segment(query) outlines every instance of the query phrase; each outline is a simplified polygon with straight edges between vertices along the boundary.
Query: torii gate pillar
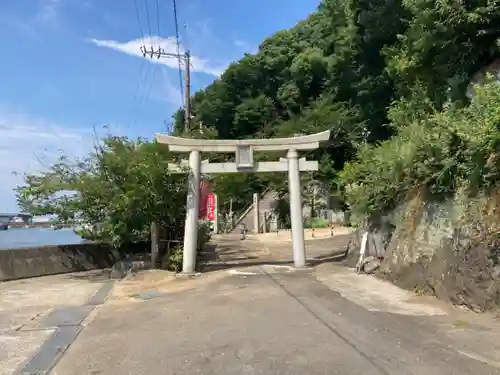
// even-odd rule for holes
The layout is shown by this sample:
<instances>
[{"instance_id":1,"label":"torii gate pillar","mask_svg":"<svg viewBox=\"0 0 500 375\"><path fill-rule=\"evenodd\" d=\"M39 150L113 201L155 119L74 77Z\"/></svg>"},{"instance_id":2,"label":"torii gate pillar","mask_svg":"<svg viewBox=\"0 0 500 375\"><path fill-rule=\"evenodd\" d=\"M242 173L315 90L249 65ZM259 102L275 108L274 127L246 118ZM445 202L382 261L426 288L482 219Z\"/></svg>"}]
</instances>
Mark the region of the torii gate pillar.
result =
<instances>
[{"instance_id":1,"label":"torii gate pillar","mask_svg":"<svg viewBox=\"0 0 500 375\"><path fill-rule=\"evenodd\" d=\"M201 174L220 173L255 172L288 172L292 234L292 242L294 266L299 268L306 266L306 262L300 182L300 171L311 171L318 170L318 162L299 159L298 151L318 149L320 142L328 141L330 135L330 131L315 134L289 138L267 139L230 140L212 140L180 138L158 133L155 137L159 143L167 144L171 152L190 152L189 161L183 165L169 165L169 169L176 173L185 173L183 168L185 164L189 166L188 177L188 187L183 255L183 273L190 274L195 272L198 237L198 221L200 194L199 189ZM277 162L254 162L253 151L287 151L287 157ZM236 162L217 163L201 162L201 152L210 153L232 153L236 155Z\"/></svg>"},{"instance_id":2,"label":"torii gate pillar","mask_svg":"<svg viewBox=\"0 0 500 375\"><path fill-rule=\"evenodd\" d=\"M292 246L294 263L295 267L304 267L306 264L306 259L304 235L303 220L303 213L301 197L300 175L298 153L295 149L293 149L288 151L287 155L288 163L289 198L290 202L290 212L292 231Z\"/></svg>"},{"instance_id":3,"label":"torii gate pillar","mask_svg":"<svg viewBox=\"0 0 500 375\"><path fill-rule=\"evenodd\" d=\"M189 273L193 273L195 268L198 239L198 224L200 208L201 155L201 153L197 149L190 152L189 158L188 185L186 207L186 214L183 249L183 264L182 266L183 272Z\"/></svg>"}]
</instances>

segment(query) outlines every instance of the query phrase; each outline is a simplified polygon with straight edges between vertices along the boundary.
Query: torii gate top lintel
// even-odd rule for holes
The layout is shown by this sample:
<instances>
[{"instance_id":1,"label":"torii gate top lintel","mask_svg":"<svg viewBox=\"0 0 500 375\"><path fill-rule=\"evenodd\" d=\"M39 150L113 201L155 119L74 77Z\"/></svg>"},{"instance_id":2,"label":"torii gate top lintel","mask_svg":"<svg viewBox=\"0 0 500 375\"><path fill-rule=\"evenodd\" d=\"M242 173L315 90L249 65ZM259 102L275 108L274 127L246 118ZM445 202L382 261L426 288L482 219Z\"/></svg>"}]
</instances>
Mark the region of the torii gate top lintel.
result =
<instances>
[{"instance_id":1,"label":"torii gate top lintel","mask_svg":"<svg viewBox=\"0 0 500 375\"><path fill-rule=\"evenodd\" d=\"M211 140L176 137L165 134L156 134L156 138L157 142L168 145L170 151L175 152L189 152L195 150L202 152L235 153L240 147L249 147L254 151L283 151L292 149L297 150L313 150L318 148L320 143L330 140L330 130L319 133L295 137L283 138L257 139L246 139L242 140L220 139Z\"/></svg>"}]
</instances>

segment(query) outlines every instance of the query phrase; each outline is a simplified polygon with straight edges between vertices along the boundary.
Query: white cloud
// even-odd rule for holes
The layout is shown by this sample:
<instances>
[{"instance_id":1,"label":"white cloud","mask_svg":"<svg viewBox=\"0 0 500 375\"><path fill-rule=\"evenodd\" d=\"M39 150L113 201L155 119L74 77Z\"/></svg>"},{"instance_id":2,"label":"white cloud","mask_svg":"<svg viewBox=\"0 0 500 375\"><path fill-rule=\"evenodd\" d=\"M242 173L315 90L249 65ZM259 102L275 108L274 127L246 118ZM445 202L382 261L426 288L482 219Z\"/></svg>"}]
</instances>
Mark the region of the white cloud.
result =
<instances>
[{"instance_id":1,"label":"white cloud","mask_svg":"<svg viewBox=\"0 0 500 375\"><path fill-rule=\"evenodd\" d=\"M105 40L91 39L88 41L100 47L110 48L136 57L144 58L141 48L146 43L148 50L152 44L154 50L158 50L160 46L166 53L177 54L177 48L176 39L173 37L169 37L165 38L157 36L152 36L150 37L144 37L144 43L142 38L137 39L122 43L114 40ZM216 64L206 59L195 56L191 56L191 61L192 69L196 72L203 72L217 77L220 76L227 66L227 64ZM147 60L155 63L159 63L171 68L178 69L178 62L176 58L163 58L157 59L154 55L152 59L146 55ZM180 53L182 54L186 53L184 47L180 46Z\"/></svg>"},{"instance_id":2,"label":"white cloud","mask_svg":"<svg viewBox=\"0 0 500 375\"><path fill-rule=\"evenodd\" d=\"M56 161L61 152L69 157L82 157L91 151L95 141L94 131L90 128L75 128L52 123L41 119L33 118L22 113L0 106L0 212L6 212L17 211L13 189L23 182L23 173L32 173L46 169L50 163ZM12 174L17 171L17 175Z\"/></svg>"}]
</instances>

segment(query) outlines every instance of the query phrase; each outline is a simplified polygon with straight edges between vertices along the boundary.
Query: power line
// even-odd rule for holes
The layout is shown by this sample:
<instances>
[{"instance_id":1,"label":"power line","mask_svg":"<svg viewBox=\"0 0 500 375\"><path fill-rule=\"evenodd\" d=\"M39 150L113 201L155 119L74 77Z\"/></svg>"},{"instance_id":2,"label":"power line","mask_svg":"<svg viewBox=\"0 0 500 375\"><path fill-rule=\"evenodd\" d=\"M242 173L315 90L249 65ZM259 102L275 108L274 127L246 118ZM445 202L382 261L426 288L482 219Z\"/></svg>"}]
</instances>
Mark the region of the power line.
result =
<instances>
[{"instance_id":1,"label":"power line","mask_svg":"<svg viewBox=\"0 0 500 375\"><path fill-rule=\"evenodd\" d=\"M138 23L139 29L141 36L141 37L143 43L143 47L145 45L143 29L142 28L139 12L137 1L138 0L134 0L134 3L135 11Z\"/></svg>"},{"instance_id":2,"label":"power line","mask_svg":"<svg viewBox=\"0 0 500 375\"><path fill-rule=\"evenodd\" d=\"M186 52L184 55L167 52L162 48L156 50L151 46L149 50L147 47L141 47L140 49L144 57L149 56L152 60L155 56L157 59L164 58L175 58L179 61L182 59L186 68L186 75L184 96L185 118L185 127L186 131L190 129L190 120L191 116L190 101L190 75L191 57L189 52Z\"/></svg>"},{"instance_id":3,"label":"power line","mask_svg":"<svg viewBox=\"0 0 500 375\"><path fill-rule=\"evenodd\" d=\"M143 77L143 79L144 85L141 86L139 91L138 94L138 106L139 110L141 110L143 105L146 100L146 94L148 86L149 82L150 84L150 79L149 79L152 69L155 69L149 64L145 64L145 71Z\"/></svg>"},{"instance_id":4,"label":"power line","mask_svg":"<svg viewBox=\"0 0 500 375\"><path fill-rule=\"evenodd\" d=\"M143 59L140 68L139 79L135 88L130 110L129 118L131 118L131 123L130 125L134 126L136 118L134 111L139 108L137 108L136 103L139 107L141 102L140 97L141 85L147 75L148 71L144 72L145 64L146 59ZM138 1L134 0L134 6L137 20L140 34L142 42L142 45L145 49L145 39L139 10Z\"/></svg>"},{"instance_id":5,"label":"power line","mask_svg":"<svg viewBox=\"0 0 500 375\"><path fill-rule=\"evenodd\" d=\"M141 112L146 98L146 92L148 87L150 71L150 63L146 64L146 59L143 59L143 63L141 65L140 78L138 83L136 87L136 91L134 97L131 107L131 124L134 128L136 123L137 117L137 112Z\"/></svg>"},{"instance_id":6,"label":"power line","mask_svg":"<svg viewBox=\"0 0 500 375\"><path fill-rule=\"evenodd\" d=\"M159 0L156 0L156 4L157 20L157 34L160 39L160 15L159 4ZM159 48L160 46L160 41L159 39L158 46Z\"/></svg>"},{"instance_id":7,"label":"power line","mask_svg":"<svg viewBox=\"0 0 500 375\"><path fill-rule=\"evenodd\" d=\"M137 82L135 87L133 99L130 108L131 111L130 116L131 117L134 115L133 110L137 108L135 106L137 103L139 95L139 91L144 78L144 67L146 60L147 59L143 59L141 63L139 76L140 76L138 81Z\"/></svg>"},{"instance_id":8,"label":"power line","mask_svg":"<svg viewBox=\"0 0 500 375\"><path fill-rule=\"evenodd\" d=\"M177 5L176 0L172 0L173 2L173 11L176 39L177 53L180 57L180 46L179 27L177 11ZM178 58L178 65L179 79L181 94L184 99L183 85L182 72L181 64L181 60L182 59ZM188 67L185 68L189 69Z\"/></svg>"},{"instance_id":9,"label":"power line","mask_svg":"<svg viewBox=\"0 0 500 375\"><path fill-rule=\"evenodd\" d=\"M153 87L156 74L156 73L158 69L158 63L154 63L154 66L152 70L152 75L150 79L149 80L149 87L147 86L146 85L145 98L146 103L149 99Z\"/></svg>"},{"instance_id":10,"label":"power line","mask_svg":"<svg viewBox=\"0 0 500 375\"><path fill-rule=\"evenodd\" d=\"M158 60L161 58L177 58L179 77L180 90L182 97L182 103L185 109L185 129L186 131L190 130L191 113L190 100L190 79L191 57L189 51L181 52L179 29L179 25L176 0L172 0L173 10L173 15L175 27L176 49L176 53L167 52L161 47L161 43L159 43L157 48L153 47L151 35L151 24L148 0L145 0L145 4L147 16L148 27L150 39L150 46L147 47L143 44L140 49L144 57L150 57L152 60L155 56ZM160 36L160 21L159 0L156 1L158 39ZM183 82L181 59L184 63L185 71L185 82ZM145 97L149 96L152 84L148 89L146 85ZM136 13L140 24L139 13L136 5ZM153 76L151 80L152 82L157 69L153 68ZM141 33L143 36L142 29L141 29Z\"/></svg>"},{"instance_id":11,"label":"power line","mask_svg":"<svg viewBox=\"0 0 500 375\"><path fill-rule=\"evenodd\" d=\"M148 28L149 34L150 43L152 46L152 40L151 33L152 35L151 28L150 15L148 3L148 0L145 0L145 5L147 17Z\"/></svg>"}]
</instances>

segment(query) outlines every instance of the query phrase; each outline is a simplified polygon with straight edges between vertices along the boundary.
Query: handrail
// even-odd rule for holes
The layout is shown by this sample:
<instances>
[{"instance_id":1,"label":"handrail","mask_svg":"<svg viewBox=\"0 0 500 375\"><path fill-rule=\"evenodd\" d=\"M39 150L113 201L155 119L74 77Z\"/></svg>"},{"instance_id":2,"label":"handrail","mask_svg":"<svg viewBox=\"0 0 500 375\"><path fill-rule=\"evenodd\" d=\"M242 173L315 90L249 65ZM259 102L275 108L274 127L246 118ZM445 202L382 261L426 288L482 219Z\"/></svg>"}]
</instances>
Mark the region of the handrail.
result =
<instances>
[{"instance_id":1,"label":"handrail","mask_svg":"<svg viewBox=\"0 0 500 375\"><path fill-rule=\"evenodd\" d=\"M265 227L270 217L272 217L273 213L273 211L267 211L269 212L264 212L263 215L264 220L260 221L259 224L259 230L263 229L262 230L262 233L266 233L267 231Z\"/></svg>"},{"instance_id":2,"label":"handrail","mask_svg":"<svg viewBox=\"0 0 500 375\"><path fill-rule=\"evenodd\" d=\"M244 210L240 215L237 220L235 220L232 226L228 232L230 232L234 230L240 223L250 211L253 207L254 206L254 202L252 201ZM258 200L259 202L261 198L261 197L265 196L265 195L270 189L270 187L266 187L264 191L259 195Z\"/></svg>"}]
</instances>

